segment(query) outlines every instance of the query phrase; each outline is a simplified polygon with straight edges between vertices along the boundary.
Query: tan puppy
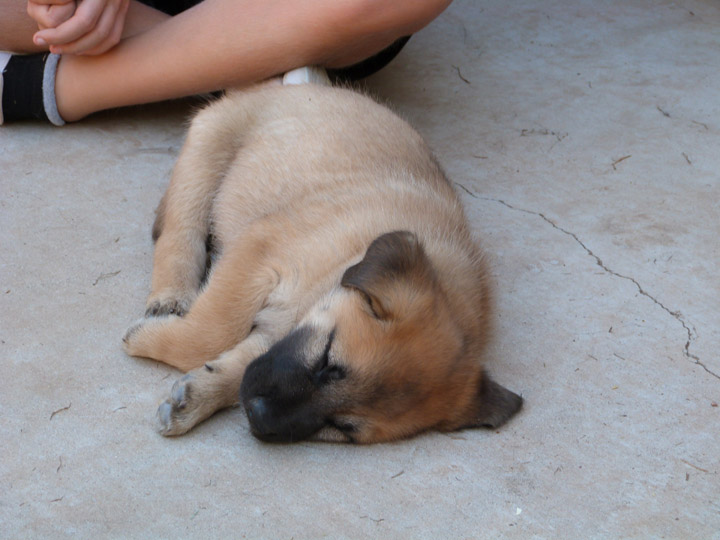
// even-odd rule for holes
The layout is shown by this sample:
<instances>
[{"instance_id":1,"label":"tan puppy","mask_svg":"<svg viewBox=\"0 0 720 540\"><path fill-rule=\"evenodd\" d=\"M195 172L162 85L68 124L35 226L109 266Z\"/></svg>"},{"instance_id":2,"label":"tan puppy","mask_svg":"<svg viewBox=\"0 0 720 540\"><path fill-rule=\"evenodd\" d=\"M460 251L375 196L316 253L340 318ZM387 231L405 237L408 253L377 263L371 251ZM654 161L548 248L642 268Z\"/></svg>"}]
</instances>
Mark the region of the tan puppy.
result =
<instances>
[{"instance_id":1,"label":"tan puppy","mask_svg":"<svg viewBox=\"0 0 720 540\"><path fill-rule=\"evenodd\" d=\"M156 241L152 287L145 318L129 330L124 339L127 354L157 359L186 372L157 411L161 434L180 435L221 408L243 402L253 434L269 441L326 440L369 443L406 437L430 429L446 431L477 426L498 427L518 411L523 399L492 381L482 370L484 350L489 337L490 295L481 253L472 239L460 201L419 135L389 110L352 91L315 85L289 86L268 84L232 94L201 111L194 120L167 191L159 207L154 230Z\"/></svg>"}]
</instances>

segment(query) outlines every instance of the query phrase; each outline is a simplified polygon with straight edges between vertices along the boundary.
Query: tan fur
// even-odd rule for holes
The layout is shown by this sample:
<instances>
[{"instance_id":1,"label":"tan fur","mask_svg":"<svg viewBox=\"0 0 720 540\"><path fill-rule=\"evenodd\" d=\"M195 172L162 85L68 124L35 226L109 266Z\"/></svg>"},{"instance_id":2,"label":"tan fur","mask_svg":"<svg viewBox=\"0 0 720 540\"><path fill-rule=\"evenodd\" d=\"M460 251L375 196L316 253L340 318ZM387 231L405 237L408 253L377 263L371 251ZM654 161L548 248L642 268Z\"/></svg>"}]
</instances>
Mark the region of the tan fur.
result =
<instances>
[{"instance_id":1,"label":"tan fur","mask_svg":"<svg viewBox=\"0 0 720 540\"><path fill-rule=\"evenodd\" d=\"M399 438L430 428L450 430L477 424L482 415L476 403L485 345L489 337L490 299L482 257L471 236L459 199L418 134L391 112L353 91L308 85L289 87L265 85L247 91L233 93L200 112L193 122L168 189L159 208L154 231L157 240L148 315L125 334L125 348L129 355L153 358L190 373L180 380L159 413L162 433L171 435L183 433L218 409L235 403L245 367L299 324L317 329L317 348L334 328L333 357L353 374L333 388L327 399L338 403L337 415L349 417L362 428L351 440L370 442ZM374 239L392 231L411 231L400 258L411 269L398 280L357 275L357 283L340 283L347 269L361 262ZM217 254L206 284L201 288L206 262L206 238L211 232ZM325 429L315 438L345 440Z\"/></svg>"}]
</instances>

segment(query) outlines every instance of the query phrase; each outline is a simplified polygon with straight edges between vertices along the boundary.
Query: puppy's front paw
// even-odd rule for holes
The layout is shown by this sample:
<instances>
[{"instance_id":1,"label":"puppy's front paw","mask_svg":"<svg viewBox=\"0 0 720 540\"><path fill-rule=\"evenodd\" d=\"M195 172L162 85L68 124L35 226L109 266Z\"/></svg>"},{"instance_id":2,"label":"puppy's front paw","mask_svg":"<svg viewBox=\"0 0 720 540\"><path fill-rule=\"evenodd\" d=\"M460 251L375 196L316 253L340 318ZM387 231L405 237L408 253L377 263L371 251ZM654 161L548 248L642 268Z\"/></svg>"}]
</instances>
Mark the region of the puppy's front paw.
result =
<instances>
[{"instance_id":1,"label":"puppy's front paw","mask_svg":"<svg viewBox=\"0 0 720 540\"><path fill-rule=\"evenodd\" d=\"M128 355L138 357L152 358L159 359L157 355L160 351L157 345L163 343L163 333L174 321L180 318L172 316L160 318L153 317L140 319L130 326L123 337L123 348Z\"/></svg>"},{"instance_id":2,"label":"puppy's front paw","mask_svg":"<svg viewBox=\"0 0 720 540\"><path fill-rule=\"evenodd\" d=\"M207 381L200 380L205 373L197 373L201 370L194 370L176 381L171 390L170 395L159 407L156 414L158 430L163 436L174 436L184 434L197 424L214 413L218 408L211 395L204 395L203 389L207 387Z\"/></svg>"},{"instance_id":3,"label":"puppy's front paw","mask_svg":"<svg viewBox=\"0 0 720 540\"><path fill-rule=\"evenodd\" d=\"M135 352L137 347L135 345L138 335L142 329L147 319L139 319L128 328L125 333L122 339L123 343L123 348L128 355L132 356L136 356Z\"/></svg>"}]
</instances>

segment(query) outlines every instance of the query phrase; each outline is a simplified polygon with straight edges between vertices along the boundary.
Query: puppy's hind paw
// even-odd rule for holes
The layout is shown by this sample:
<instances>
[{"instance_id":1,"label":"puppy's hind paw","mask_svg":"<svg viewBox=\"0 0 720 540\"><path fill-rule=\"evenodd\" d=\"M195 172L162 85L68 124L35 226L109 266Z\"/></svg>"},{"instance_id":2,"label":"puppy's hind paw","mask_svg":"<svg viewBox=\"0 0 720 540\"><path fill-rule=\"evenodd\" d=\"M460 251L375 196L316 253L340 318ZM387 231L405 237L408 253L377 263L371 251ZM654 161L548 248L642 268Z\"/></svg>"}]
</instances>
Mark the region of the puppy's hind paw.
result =
<instances>
[{"instance_id":1,"label":"puppy's hind paw","mask_svg":"<svg viewBox=\"0 0 720 540\"><path fill-rule=\"evenodd\" d=\"M157 317L169 315L175 315L181 317L185 315L189 308L189 302L183 300L173 299L169 299L167 300L159 300L151 302L148 306L145 313L145 317Z\"/></svg>"}]
</instances>

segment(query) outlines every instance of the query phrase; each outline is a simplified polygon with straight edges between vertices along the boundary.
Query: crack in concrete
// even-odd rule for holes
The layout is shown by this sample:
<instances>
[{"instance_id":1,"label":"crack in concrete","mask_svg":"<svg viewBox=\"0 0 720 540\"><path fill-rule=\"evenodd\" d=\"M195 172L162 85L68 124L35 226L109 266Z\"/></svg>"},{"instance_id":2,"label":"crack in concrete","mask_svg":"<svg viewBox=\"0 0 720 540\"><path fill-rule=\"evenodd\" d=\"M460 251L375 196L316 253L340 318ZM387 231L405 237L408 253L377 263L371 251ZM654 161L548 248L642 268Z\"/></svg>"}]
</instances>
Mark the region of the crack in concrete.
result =
<instances>
[{"instance_id":1,"label":"crack in concrete","mask_svg":"<svg viewBox=\"0 0 720 540\"><path fill-rule=\"evenodd\" d=\"M693 340L697 335L696 329L688 324L682 316L681 311L674 311L670 309L644 289L636 279L619 273L610 268L575 234L561 227L542 213L516 207L504 201L505 200L478 196L463 185L456 182L457 186L474 198L481 200L498 203L512 210L532 215L539 217L549 224L555 229L574 239L596 263L601 268L607 273L613 276L629 281L634 284L640 294L646 297L679 322L687 333L687 339L683 349L684 355L694 363L702 368L709 374L716 378L720 379L720 374L715 373L702 363L698 356L690 352L690 347Z\"/></svg>"}]
</instances>

